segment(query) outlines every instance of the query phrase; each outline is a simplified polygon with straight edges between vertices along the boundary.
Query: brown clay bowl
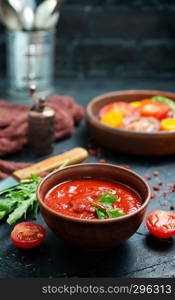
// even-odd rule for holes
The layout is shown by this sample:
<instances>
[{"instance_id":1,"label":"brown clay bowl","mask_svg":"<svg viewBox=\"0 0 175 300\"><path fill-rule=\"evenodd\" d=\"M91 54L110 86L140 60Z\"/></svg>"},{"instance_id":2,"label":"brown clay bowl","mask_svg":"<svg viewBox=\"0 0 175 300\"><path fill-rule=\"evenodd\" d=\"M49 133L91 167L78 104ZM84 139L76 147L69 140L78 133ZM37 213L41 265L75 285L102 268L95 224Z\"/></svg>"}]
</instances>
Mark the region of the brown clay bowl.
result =
<instances>
[{"instance_id":1,"label":"brown clay bowl","mask_svg":"<svg viewBox=\"0 0 175 300\"><path fill-rule=\"evenodd\" d=\"M86 163L84 164L74 165L52 173L42 180L37 189L37 197L40 203L41 208L41 212L46 223L51 230L59 237L77 246L79 246L87 250L105 250L116 246L126 240L136 232L143 220L150 197L150 190L148 185L142 177L131 171L115 165L105 164ZM95 220L88 220L71 217L54 211L45 205L44 198L48 191L60 183L74 179L83 179L81 178L105 179L122 183L134 189L140 196L143 202L140 208L136 211L132 213L115 219Z\"/></svg>"},{"instance_id":2,"label":"brown clay bowl","mask_svg":"<svg viewBox=\"0 0 175 300\"><path fill-rule=\"evenodd\" d=\"M118 129L113 128L101 123L98 118L99 110L105 105L114 102L118 102L122 101L126 102L137 101L141 100L145 98L150 98L157 95L165 96L175 101L175 94L173 93L159 91L145 90L130 90L126 91L114 92L101 95L95 98L88 104L86 112L86 117L89 129L92 136L98 143L105 147L121 152L138 155L146 155L150 156L153 155L158 156L171 154L175 154L175 131L159 132L149 133Z\"/></svg>"}]
</instances>

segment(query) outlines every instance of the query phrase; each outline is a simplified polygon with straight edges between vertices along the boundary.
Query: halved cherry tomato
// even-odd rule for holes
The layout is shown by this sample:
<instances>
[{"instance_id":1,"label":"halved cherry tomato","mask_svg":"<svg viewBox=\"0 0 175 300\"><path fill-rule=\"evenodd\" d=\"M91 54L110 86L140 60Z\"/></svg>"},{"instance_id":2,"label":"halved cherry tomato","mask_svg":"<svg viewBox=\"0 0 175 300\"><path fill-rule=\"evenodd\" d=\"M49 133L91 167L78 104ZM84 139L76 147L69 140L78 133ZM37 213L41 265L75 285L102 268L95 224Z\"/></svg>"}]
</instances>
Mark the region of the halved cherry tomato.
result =
<instances>
[{"instance_id":1,"label":"halved cherry tomato","mask_svg":"<svg viewBox=\"0 0 175 300\"><path fill-rule=\"evenodd\" d=\"M146 224L149 231L155 236L159 238L169 238L175 235L175 213L161 210L154 210L149 213L146 219Z\"/></svg>"},{"instance_id":2,"label":"halved cherry tomato","mask_svg":"<svg viewBox=\"0 0 175 300\"><path fill-rule=\"evenodd\" d=\"M142 102L142 106L140 110L141 115L143 116L150 117L154 117L160 120L167 117L168 114L170 110L170 108L168 104L159 102L155 102L151 100L143 100Z\"/></svg>"},{"instance_id":3,"label":"halved cherry tomato","mask_svg":"<svg viewBox=\"0 0 175 300\"><path fill-rule=\"evenodd\" d=\"M125 118L121 126L122 129L129 130L139 131L150 132L158 131L160 127L160 123L157 119L150 117L144 117L134 116L130 116L126 118Z\"/></svg>"},{"instance_id":4,"label":"halved cherry tomato","mask_svg":"<svg viewBox=\"0 0 175 300\"><path fill-rule=\"evenodd\" d=\"M161 121L161 130L164 131L175 131L175 119L168 118Z\"/></svg>"},{"instance_id":5,"label":"halved cherry tomato","mask_svg":"<svg viewBox=\"0 0 175 300\"><path fill-rule=\"evenodd\" d=\"M105 124L116 128L120 126L123 120L123 119L122 115L118 112L114 111L109 111L100 121Z\"/></svg>"},{"instance_id":6,"label":"halved cherry tomato","mask_svg":"<svg viewBox=\"0 0 175 300\"><path fill-rule=\"evenodd\" d=\"M46 232L44 228L40 225L35 223L29 222L23 222L16 225L11 233L11 239L13 243L17 246L21 248L33 248L39 245L44 239L46 235Z\"/></svg>"},{"instance_id":7,"label":"halved cherry tomato","mask_svg":"<svg viewBox=\"0 0 175 300\"><path fill-rule=\"evenodd\" d=\"M128 104L130 103L122 102L115 102L107 105L106 105L100 110L99 115L100 119L102 119L108 112L113 111L120 113L123 117L124 117L138 113Z\"/></svg>"}]
</instances>

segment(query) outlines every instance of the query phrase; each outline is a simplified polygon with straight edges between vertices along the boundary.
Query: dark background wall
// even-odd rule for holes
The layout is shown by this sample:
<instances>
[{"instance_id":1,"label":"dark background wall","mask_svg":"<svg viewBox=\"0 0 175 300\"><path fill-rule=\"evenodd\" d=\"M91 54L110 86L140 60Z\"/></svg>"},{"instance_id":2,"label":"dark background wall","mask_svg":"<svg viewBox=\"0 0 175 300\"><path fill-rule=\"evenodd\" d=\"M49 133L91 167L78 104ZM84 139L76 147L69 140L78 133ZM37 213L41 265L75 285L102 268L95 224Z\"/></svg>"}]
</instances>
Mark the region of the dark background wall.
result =
<instances>
[{"instance_id":1,"label":"dark background wall","mask_svg":"<svg viewBox=\"0 0 175 300\"><path fill-rule=\"evenodd\" d=\"M175 76L175 0L75 0L63 0L63 3L60 20L58 24L56 54L56 76L77 76L84 77L100 76L139 77L156 77L169 78ZM4 36L2 33L0 41L2 54L4 47ZM3 54L0 58L2 68L4 65Z\"/></svg>"},{"instance_id":2,"label":"dark background wall","mask_svg":"<svg viewBox=\"0 0 175 300\"><path fill-rule=\"evenodd\" d=\"M57 55L57 74L78 76L138 76L169 77L175 75L175 0L91 0L66 0L63 5L61 17L58 26Z\"/></svg>"}]
</instances>

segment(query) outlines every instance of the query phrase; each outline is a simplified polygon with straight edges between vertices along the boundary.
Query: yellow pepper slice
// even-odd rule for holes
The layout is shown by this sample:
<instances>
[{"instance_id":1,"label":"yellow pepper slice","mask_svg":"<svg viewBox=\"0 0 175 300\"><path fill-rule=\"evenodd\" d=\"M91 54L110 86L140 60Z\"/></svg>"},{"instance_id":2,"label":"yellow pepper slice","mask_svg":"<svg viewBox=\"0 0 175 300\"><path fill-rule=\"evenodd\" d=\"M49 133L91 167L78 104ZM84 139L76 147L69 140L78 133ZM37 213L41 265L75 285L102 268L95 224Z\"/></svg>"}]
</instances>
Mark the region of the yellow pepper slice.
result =
<instances>
[{"instance_id":1,"label":"yellow pepper slice","mask_svg":"<svg viewBox=\"0 0 175 300\"><path fill-rule=\"evenodd\" d=\"M129 103L131 107L135 109L140 107L142 105L141 101L133 101L135 102L131 102Z\"/></svg>"},{"instance_id":2,"label":"yellow pepper slice","mask_svg":"<svg viewBox=\"0 0 175 300\"><path fill-rule=\"evenodd\" d=\"M175 119L168 118L161 121L161 130L166 131L171 131L175 130Z\"/></svg>"},{"instance_id":3,"label":"yellow pepper slice","mask_svg":"<svg viewBox=\"0 0 175 300\"><path fill-rule=\"evenodd\" d=\"M113 111L109 111L103 118L102 117L100 121L105 124L116 128L120 126L123 120L123 117L121 113L117 112L112 110Z\"/></svg>"}]
</instances>

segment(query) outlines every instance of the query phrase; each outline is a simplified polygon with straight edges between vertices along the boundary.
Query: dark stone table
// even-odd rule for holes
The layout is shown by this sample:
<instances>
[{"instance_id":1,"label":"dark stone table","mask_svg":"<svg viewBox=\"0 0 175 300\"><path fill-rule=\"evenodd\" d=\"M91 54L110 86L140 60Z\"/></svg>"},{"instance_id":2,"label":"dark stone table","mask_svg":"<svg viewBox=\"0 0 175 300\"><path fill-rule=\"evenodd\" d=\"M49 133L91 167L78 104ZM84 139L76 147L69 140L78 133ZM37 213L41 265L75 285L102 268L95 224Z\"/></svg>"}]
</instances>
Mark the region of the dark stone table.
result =
<instances>
[{"instance_id":1,"label":"dark stone table","mask_svg":"<svg viewBox=\"0 0 175 300\"><path fill-rule=\"evenodd\" d=\"M131 277L175 277L175 246L174 239L163 240L159 240L149 235L144 222L138 230L130 239L119 247L108 252L94 253L87 253L64 243L60 240L47 228L47 238L44 243L36 249L25 251L19 249L12 245L9 236L12 229L8 224L1 223L0 238L0 277L21 277L25 278L30 277ZM91 79L87 80L79 79L61 79L57 81L56 92L63 94L68 94L74 96L79 103L85 106L91 98L101 93L115 90L132 89L155 89L175 91L174 81L169 80L164 81L124 79L126 80L102 79ZM173 183L175 179L175 160L173 156L159 158L153 157L146 158L119 154L104 149L100 157L94 156L90 156L88 161L94 162L104 158L109 163L124 165L128 165L134 170L143 175L148 173L152 174L155 170L160 172L159 178L164 182L169 183ZM89 141L89 137L84 120L76 129L73 136L55 145L54 154L62 153L76 146L88 147ZM151 199L148 211L157 208L169 210L171 205L175 204L175 194L171 193L167 198L164 198L163 193L159 192L156 199ZM9 157L9 159L19 161L31 161L32 157L27 150L23 150L22 152ZM156 183L157 177L153 177L149 184L152 186ZM37 221L44 225L43 218L39 215ZM93 146L95 149L98 145Z\"/></svg>"}]
</instances>

